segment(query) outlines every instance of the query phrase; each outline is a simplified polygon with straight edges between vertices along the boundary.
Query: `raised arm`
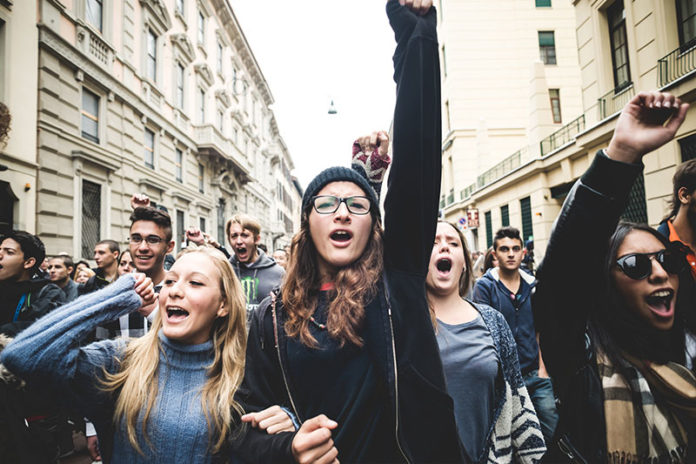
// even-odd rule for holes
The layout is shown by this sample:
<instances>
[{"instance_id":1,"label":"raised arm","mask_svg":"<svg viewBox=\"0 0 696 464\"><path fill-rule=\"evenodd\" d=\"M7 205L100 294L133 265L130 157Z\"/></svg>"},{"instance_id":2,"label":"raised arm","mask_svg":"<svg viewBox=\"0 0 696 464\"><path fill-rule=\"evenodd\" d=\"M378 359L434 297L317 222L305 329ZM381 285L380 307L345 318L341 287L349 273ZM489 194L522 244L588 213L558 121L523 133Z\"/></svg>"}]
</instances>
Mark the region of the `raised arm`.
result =
<instances>
[{"instance_id":1,"label":"raised arm","mask_svg":"<svg viewBox=\"0 0 696 464\"><path fill-rule=\"evenodd\" d=\"M431 0L405 1L390 0L387 4L387 12L397 43L394 58L394 79L397 85L397 93L393 124L393 159L385 202L385 264L388 269L426 274L436 226L440 188L441 166L440 75L436 25L436 14Z\"/></svg>"},{"instance_id":2,"label":"raised arm","mask_svg":"<svg viewBox=\"0 0 696 464\"><path fill-rule=\"evenodd\" d=\"M606 152L599 152L590 167L570 192L557 219L542 263L537 274L538 282L534 299L535 324L540 335L540 343L546 366L552 377L560 379L570 374L587 361L585 351L585 330L590 309L597 304L598 292L593 290L603 288L602 271L609 240L616 227L632 186L642 171L641 157L671 140L684 119L688 106L669 94L641 92L628 103L619 117L613 137Z\"/></svg>"}]
</instances>

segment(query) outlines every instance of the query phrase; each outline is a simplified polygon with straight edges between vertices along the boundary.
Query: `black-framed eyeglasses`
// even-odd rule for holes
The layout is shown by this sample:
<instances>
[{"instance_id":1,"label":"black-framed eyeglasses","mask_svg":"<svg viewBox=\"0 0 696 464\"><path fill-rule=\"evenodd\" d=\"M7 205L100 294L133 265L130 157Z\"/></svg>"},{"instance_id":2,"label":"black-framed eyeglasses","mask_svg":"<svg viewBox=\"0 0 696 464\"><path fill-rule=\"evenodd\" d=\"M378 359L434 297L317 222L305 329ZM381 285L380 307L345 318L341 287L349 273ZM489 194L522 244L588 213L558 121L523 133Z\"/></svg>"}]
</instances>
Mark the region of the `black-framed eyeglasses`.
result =
<instances>
[{"instance_id":1,"label":"black-framed eyeglasses","mask_svg":"<svg viewBox=\"0 0 696 464\"><path fill-rule=\"evenodd\" d=\"M336 212L340 206L344 202L349 212L356 215L364 215L369 213L371 205L368 197L364 196L353 196L344 198L328 195L323 195L319 196L314 196L312 199L313 206L316 212L320 214L331 214Z\"/></svg>"},{"instance_id":2,"label":"black-framed eyeglasses","mask_svg":"<svg viewBox=\"0 0 696 464\"><path fill-rule=\"evenodd\" d=\"M139 244L144 240L148 245L156 245L161 243L166 240L156 235L149 235L144 238L138 234L132 234L129 239L130 243Z\"/></svg>"},{"instance_id":3,"label":"black-framed eyeglasses","mask_svg":"<svg viewBox=\"0 0 696 464\"><path fill-rule=\"evenodd\" d=\"M628 277L635 280L641 280L649 277L652 273L652 259L655 259L662 267L667 272L671 274L677 274L683 271L686 267L686 260L684 255L677 250L664 249L654 253L634 253L623 256L617 259L616 263L620 270Z\"/></svg>"}]
</instances>

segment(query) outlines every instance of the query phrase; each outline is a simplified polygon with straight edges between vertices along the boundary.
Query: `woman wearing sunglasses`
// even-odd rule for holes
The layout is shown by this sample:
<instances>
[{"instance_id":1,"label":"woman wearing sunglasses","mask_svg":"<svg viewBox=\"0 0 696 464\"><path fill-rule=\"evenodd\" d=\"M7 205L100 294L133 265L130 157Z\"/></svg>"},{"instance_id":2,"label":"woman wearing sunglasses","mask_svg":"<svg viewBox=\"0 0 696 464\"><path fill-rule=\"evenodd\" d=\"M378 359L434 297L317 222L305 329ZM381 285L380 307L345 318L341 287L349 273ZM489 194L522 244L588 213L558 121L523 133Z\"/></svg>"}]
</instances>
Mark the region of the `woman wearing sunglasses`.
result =
<instances>
[{"instance_id":1,"label":"woman wearing sunglasses","mask_svg":"<svg viewBox=\"0 0 696 464\"><path fill-rule=\"evenodd\" d=\"M249 462L447 462L462 462L451 401L447 394L435 336L431 326L425 292L425 280L437 219L441 163L441 137L436 16L431 0L389 0L386 9L398 43L394 58L397 98L394 116L394 157L385 204L385 231L382 232L378 193L387 163L388 139L386 133L375 133L360 140L352 155L354 168L334 167L321 172L308 186L303 197L300 230L293 239L283 290L264 301L253 315L249 334L245 378L237 397L249 412L276 404L289 406L302 424L296 434L267 435L250 428L236 446Z\"/></svg>"},{"instance_id":2,"label":"woman wearing sunglasses","mask_svg":"<svg viewBox=\"0 0 696 464\"><path fill-rule=\"evenodd\" d=\"M680 276L687 273L685 256L658 233L646 225L618 223L634 181L642 172L642 157L671 140L684 119L688 106L669 94L641 92L626 105L618 119L613 137L607 149L597 154L591 166L569 193L551 236L542 265L537 275L538 283L534 300L535 320L547 368L554 381L559 399L560 422L557 431L558 447L573 462L600 463L672 463L693 462L696 444L694 433L696 380L686 365L691 365L685 353L685 340L688 335L685 316L694 309L695 301L685 301L680 291Z\"/></svg>"}]
</instances>

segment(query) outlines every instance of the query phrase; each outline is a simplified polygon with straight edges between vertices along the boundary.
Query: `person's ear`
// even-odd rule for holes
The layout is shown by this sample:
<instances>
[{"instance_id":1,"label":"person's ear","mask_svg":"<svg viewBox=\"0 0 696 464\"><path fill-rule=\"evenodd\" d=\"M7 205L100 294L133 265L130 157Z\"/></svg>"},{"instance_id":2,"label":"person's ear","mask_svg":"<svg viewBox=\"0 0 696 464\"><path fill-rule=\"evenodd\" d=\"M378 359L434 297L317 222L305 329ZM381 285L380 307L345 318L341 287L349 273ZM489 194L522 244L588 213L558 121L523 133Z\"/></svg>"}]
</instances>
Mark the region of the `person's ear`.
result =
<instances>
[{"instance_id":1,"label":"person's ear","mask_svg":"<svg viewBox=\"0 0 696 464\"><path fill-rule=\"evenodd\" d=\"M688 205L690 200L691 195L686 187L681 187L678 191L678 199L681 205Z\"/></svg>"},{"instance_id":2,"label":"person's ear","mask_svg":"<svg viewBox=\"0 0 696 464\"><path fill-rule=\"evenodd\" d=\"M36 258L32 257L30 257L24 261L23 266L25 270L28 270L34 267L37 261L36 262Z\"/></svg>"},{"instance_id":3,"label":"person's ear","mask_svg":"<svg viewBox=\"0 0 696 464\"><path fill-rule=\"evenodd\" d=\"M227 306L224 300L222 300L219 308L217 312L217 317L223 317L227 316L229 312L227 308Z\"/></svg>"},{"instance_id":4,"label":"person's ear","mask_svg":"<svg viewBox=\"0 0 696 464\"><path fill-rule=\"evenodd\" d=\"M71 275L73 272L74 268L71 266L69 267L67 267L67 271L68 275Z\"/></svg>"},{"instance_id":5,"label":"person's ear","mask_svg":"<svg viewBox=\"0 0 696 464\"><path fill-rule=\"evenodd\" d=\"M261 240L261 238L260 234L259 234L255 236L255 240L254 241L255 245L256 245L260 244Z\"/></svg>"},{"instance_id":6,"label":"person's ear","mask_svg":"<svg viewBox=\"0 0 696 464\"><path fill-rule=\"evenodd\" d=\"M168 243L167 250L166 254L167 254L171 253L174 248L175 244L175 242L176 241L172 240Z\"/></svg>"}]
</instances>

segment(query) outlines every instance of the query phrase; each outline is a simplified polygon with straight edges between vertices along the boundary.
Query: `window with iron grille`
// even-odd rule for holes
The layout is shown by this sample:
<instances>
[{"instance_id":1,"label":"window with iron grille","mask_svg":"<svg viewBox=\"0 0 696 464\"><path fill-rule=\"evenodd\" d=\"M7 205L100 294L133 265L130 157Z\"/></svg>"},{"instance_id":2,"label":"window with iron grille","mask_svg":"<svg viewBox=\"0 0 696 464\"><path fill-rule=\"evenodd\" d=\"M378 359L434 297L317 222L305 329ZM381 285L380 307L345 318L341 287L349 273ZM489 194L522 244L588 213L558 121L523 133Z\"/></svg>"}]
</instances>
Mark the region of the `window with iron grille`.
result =
<instances>
[{"instance_id":1,"label":"window with iron grille","mask_svg":"<svg viewBox=\"0 0 696 464\"><path fill-rule=\"evenodd\" d=\"M520 200L520 204L522 224L522 237L524 242L530 239L533 235L533 226L531 206L531 201L530 197L526 197Z\"/></svg>"},{"instance_id":2,"label":"window with iron grille","mask_svg":"<svg viewBox=\"0 0 696 464\"><path fill-rule=\"evenodd\" d=\"M490 248L493 244L492 218L491 211L485 212L485 216L486 234L487 247Z\"/></svg>"},{"instance_id":3,"label":"window with iron grille","mask_svg":"<svg viewBox=\"0 0 696 464\"><path fill-rule=\"evenodd\" d=\"M203 164L199 163L198 166L198 188L200 193L204 193L204 168Z\"/></svg>"},{"instance_id":4,"label":"window with iron grille","mask_svg":"<svg viewBox=\"0 0 696 464\"><path fill-rule=\"evenodd\" d=\"M218 238L217 239L220 244L224 244L225 240L225 209L226 203L224 199L220 198L218 202L217 209L217 234Z\"/></svg>"},{"instance_id":5,"label":"window with iron grille","mask_svg":"<svg viewBox=\"0 0 696 464\"><path fill-rule=\"evenodd\" d=\"M681 159L683 163L690 160L696 158L696 134L680 139L679 142L681 153Z\"/></svg>"},{"instance_id":6,"label":"window with iron grille","mask_svg":"<svg viewBox=\"0 0 696 464\"><path fill-rule=\"evenodd\" d=\"M501 209L501 219L502 227L506 227L510 225L509 218L509 209L508 205L502 205L500 211Z\"/></svg>"},{"instance_id":7,"label":"window with iron grille","mask_svg":"<svg viewBox=\"0 0 696 464\"><path fill-rule=\"evenodd\" d=\"M221 74L222 74L223 70L223 46L218 40L217 45L217 72Z\"/></svg>"},{"instance_id":8,"label":"window with iron grille","mask_svg":"<svg viewBox=\"0 0 696 464\"><path fill-rule=\"evenodd\" d=\"M554 31L538 31L538 38L540 53L540 57L542 62L547 65L553 65L557 64L556 58L555 39L555 35Z\"/></svg>"},{"instance_id":9,"label":"window with iron grille","mask_svg":"<svg viewBox=\"0 0 696 464\"><path fill-rule=\"evenodd\" d=\"M185 224L184 211L180 210L176 210L176 228L177 234L176 236L177 250L181 251L184 240L185 232Z\"/></svg>"},{"instance_id":10,"label":"window with iron grille","mask_svg":"<svg viewBox=\"0 0 696 464\"><path fill-rule=\"evenodd\" d=\"M184 0L176 0L176 11L180 13L182 16L184 13Z\"/></svg>"},{"instance_id":11,"label":"window with iron grille","mask_svg":"<svg viewBox=\"0 0 696 464\"><path fill-rule=\"evenodd\" d=\"M647 223L647 209L645 193L645 184L643 175L639 175L634 184L630 192L626 207L622 214L622 219L632 222L643 223Z\"/></svg>"},{"instance_id":12,"label":"window with iron grille","mask_svg":"<svg viewBox=\"0 0 696 464\"><path fill-rule=\"evenodd\" d=\"M99 105L100 99L98 95L83 87L82 92L81 126L81 133L82 137L95 143L99 143Z\"/></svg>"},{"instance_id":13,"label":"window with iron grille","mask_svg":"<svg viewBox=\"0 0 696 464\"><path fill-rule=\"evenodd\" d=\"M626 18L623 0L617 0L607 11L607 18L609 26L614 81L615 89L617 92L628 86L631 82L626 29Z\"/></svg>"},{"instance_id":14,"label":"window with iron grille","mask_svg":"<svg viewBox=\"0 0 696 464\"><path fill-rule=\"evenodd\" d=\"M202 217L200 217L199 220L199 227L202 232L206 232L206 218Z\"/></svg>"},{"instance_id":15,"label":"window with iron grille","mask_svg":"<svg viewBox=\"0 0 696 464\"><path fill-rule=\"evenodd\" d=\"M82 219L81 242L81 254L82 258L92 259L94 252L94 247L100 240L101 195L101 187L99 184L83 180L82 185Z\"/></svg>"},{"instance_id":16,"label":"window with iron grille","mask_svg":"<svg viewBox=\"0 0 696 464\"><path fill-rule=\"evenodd\" d=\"M18 199L12 190L11 186L8 182L0 181L0 235L8 234L13 229L14 223L14 207Z\"/></svg>"},{"instance_id":17,"label":"window with iron grille","mask_svg":"<svg viewBox=\"0 0 696 464\"><path fill-rule=\"evenodd\" d=\"M556 123L562 123L561 113L560 98L560 94L559 89L549 89L549 94L552 112L553 122Z\"/></svg>"},{"instance_id":18,"label":"window with iron grille","mask_svg":"<svg viewBox=\"0 0 696 464\"><path fill-rule=\"evenodd\" d=\"M86 0L86 11L85 17L87 22L99 31L102 32L103 16L103 0Z\"/></svg>"},{"instance_id":19,"label":"window with iron grille","mask_svg":"<svg viewBox=\"0 0 696 464\"><path fill-rule=\"evenodd\" d=\"M154 169L154 155L155 135L153 131L145 127L144 134L144 161L146 166Z\"/></svg>"},{"instance_id":20,"label":"window with iron grille","mask_svg":"<svg viewBox=\"0 0 696 464\"><path fill-rule=\"evenodd\" d=\"M205 18L202 12L199 9L198 16L198 43L202 46L205 42Z\"/></svg>"},{"instance_id":21,"label":"window with iron grille","mask_svg":"<svg viewBox=\"0 0 696 464\"><path fill-rule=\"evenodd\" d=\"M184 108L184 78L185 70L183 66L179 63L177 63L176 74L176 103L179 108L182 109Z\"/></svg>"},{"instance_id":22,"label":"window with iron grille","mask_svg":"<svg viewBox=\"0 0 696 464\"><path fill-rule=\"evenodd\" d=\"M218 108L217 113L217 123L218 129L221 133L223 132L224 114L222 110Z\"/></svg>"},{"instance_id":23,"label":"window with iron grille","mask_svg":"<svg viewBox=\"0 0 696 464\"><path fill-rule=\"evenodd\" d=\"M680 46L682 53L696 44L696 0L676 0L676 5Z\"/></svg>"},{"instance_id":24,"label":"window with iron grille","mask_svg":"<svg viewBox=\"0 0 696 464\"><path fill-rule=\"evenodd\" d=\"M181 183L183 182L183 151L177 148L175 151L175 172L176 180Z\"/></svg>"},{"instance_id":25,"label":"window with iron grille","mask_svg":"<svg viewBox=\"0 0 696 464\"><path fill-rule=\"evenodd\" d=\"M551 0L535 0L535 6L538 7L550 7L552 6L551 2L552 4Z\"/></svg>"},{"instance_id":26,"label":"window with iron grille","mask_svg":"<svg viewBox=\"0 0 696 464\"><path fill-rule=\"evenodd\" d=\"M152 82L156 82L156 74L157 52L157 37L155 33L150 29L148 29L147 34L147 47L146 66L146 70L147 76Z\"/></svg>"}]
</instances>

